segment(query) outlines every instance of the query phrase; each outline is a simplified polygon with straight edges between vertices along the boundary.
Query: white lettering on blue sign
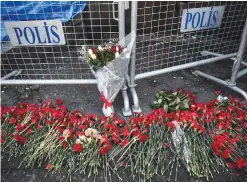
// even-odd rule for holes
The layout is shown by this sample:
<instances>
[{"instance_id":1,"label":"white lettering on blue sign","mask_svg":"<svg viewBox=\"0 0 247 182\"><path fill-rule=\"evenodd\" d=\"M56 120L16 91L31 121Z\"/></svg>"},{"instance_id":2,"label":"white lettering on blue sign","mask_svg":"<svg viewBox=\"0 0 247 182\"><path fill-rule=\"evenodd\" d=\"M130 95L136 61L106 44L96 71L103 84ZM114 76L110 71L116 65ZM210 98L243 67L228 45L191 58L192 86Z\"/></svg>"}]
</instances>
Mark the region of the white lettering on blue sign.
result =
<instances>
[{"instance_id":1,"label":"white lettering on blue sign","mask_svg":"<svg viewBox=\"0 0 247 182\"><path fill-rule=\"evenodd\" d=\"M225 6L215 6L215 7L195 8L191 9L187 9L183 10L182 20L181 24L181 28L180 31L182 32L186 32L198 30L214 28L220 27L222 20L224 12Z\"/></svg>"},{"instance_id":2,"label":"white lettering on blue sign","mask_svg":"<svg viewBox=\"0 0 247 182\"><path fill-rule=\"evenodd\" d=\"M43 20L39 21L28 21L6 22L5 24L6 30L9 37L10 41L13 46L21 46L42 45L64 45L65 43L64 33L63 31L62 22L59 20Z\"/></svg>"}]
</instances>

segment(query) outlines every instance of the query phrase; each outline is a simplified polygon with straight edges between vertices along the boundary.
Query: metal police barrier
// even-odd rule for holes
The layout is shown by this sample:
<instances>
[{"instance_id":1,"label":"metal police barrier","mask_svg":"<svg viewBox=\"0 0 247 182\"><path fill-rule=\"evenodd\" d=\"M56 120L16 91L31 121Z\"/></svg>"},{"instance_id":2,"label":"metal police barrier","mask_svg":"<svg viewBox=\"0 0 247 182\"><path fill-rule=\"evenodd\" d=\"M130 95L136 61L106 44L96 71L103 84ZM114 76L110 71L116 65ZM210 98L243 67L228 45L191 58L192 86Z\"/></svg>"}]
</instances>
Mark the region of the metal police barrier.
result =
<instances>
[{"instance_id":1,"label":"metal police barrier","mask_svg":"<svg viewBox=\"0 0 247 182\"><path fill-rule=\"evenodd\" d=\"M131 11L131 30L137 30L137 38L135 47L132 53L132 59L130 71L129 85L132 89L136 86L135 81L141 79L166 73L193 67L226 59L230 59L235 61L231 79L230 81L221 81L196 70L195 74L203 76L227 86L241 94L247 99L246 92L240 89L235 86L235 79L247 73L246 69L239 71L240 64L246 65L247 52L246 49L246 30L247 8L247 2L239 1L223 2L219 1L215 2L191 2L151 1L142 1L140 2L132 2ZM135 109L140 109L137 94L134 90L132 91L134 106Z\"/></svg>"},{"instance_id":2,"label":"metal police barrier","mask_svg":"<svg viewBox=\"0 0 247 182\"><path fill-rule=\"evenodd\" d=\"M91 1L87 2L81 1L73 1L69 2L57 1L26 2L22 1L18 2L9 2L1 1L1 33L5 36L1 36L1 84L7 85L20 84L95 84L97 83L86 62L85 57L85 47L93 47L110 40L123 38L125 35L124 10L129 8L129 2ZM122 93L124 103L123 114L126 116L132 114L129 103L126 84L123 84Z\"/></svg>"}]
</instances>

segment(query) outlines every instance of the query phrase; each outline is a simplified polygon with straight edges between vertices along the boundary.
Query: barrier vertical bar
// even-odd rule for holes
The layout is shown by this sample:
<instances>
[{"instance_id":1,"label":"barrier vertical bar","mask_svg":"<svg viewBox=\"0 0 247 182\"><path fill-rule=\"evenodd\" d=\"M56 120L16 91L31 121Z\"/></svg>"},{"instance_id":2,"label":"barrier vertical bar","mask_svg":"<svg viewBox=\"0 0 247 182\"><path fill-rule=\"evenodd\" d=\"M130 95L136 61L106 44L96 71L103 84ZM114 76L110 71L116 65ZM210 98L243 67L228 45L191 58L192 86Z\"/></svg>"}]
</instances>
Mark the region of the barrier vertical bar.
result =
<instances>
[{"instance_id":1,"label":"barrier vertical bar","mask_svg":"<svg viewBox=\"0 0 247 182\"><path fill-rule=\"evenodd\" d=\"M247 20L246 18L245 25L243 31L241 40L237 55L236 60L237 60L235 64L234 65L233 71L231 77L231 78L229 82L229 84L234 85L236 85L236 81L238 73L240 66L241 63L244 55L245 50L246 52L247 40Z\"/></svg>"},{"instance_id":2,"label":"barrier vertical bar","mask_svg":"<svg viewBox=\"0 0 247 182\"><path fill-rule=\"evenodd\" d=\"M136 39L132 48L132 52L130 70L130 74L129 85L133 101L133 105L132 108L133 112L141 112L141 109L139 105L139 101L138 96L135 89L136 86L135 81L135 72L136 66L135 68L136 60ZM131 31L136 31L137 29L137 14L138 2L136 1L132 1L131 12Z\"/></svg>"},{"instance_id":3,"label":"barrier vertical bar","mask_svg":"<svg viewBox=\"0 0 247 182\"><path fill-rule=\"evenodd\" d=\"M118 4L118 13L119 29L119 40L121 40L125 35L125 2L123 1L119 1ZM124 108L122 109L124 117L125 116L131 116L132 114L132 112L130 108L129 99L127 94L127 90L126 81L125 81L121 89L122 93L122 95L124 103Z\"/></svg>"}]
</instances>

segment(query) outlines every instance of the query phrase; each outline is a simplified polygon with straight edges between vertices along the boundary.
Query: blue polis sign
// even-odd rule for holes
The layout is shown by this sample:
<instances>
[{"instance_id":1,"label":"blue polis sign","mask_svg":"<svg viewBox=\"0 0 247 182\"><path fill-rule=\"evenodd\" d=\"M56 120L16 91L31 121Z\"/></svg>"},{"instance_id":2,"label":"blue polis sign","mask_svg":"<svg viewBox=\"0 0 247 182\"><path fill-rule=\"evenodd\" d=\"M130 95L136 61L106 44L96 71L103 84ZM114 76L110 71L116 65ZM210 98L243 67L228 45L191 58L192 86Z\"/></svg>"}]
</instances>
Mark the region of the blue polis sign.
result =
<instances>
[{"instance_id":1,"label":"blue polis sign","mask_svg":"<svg viewBox=\"0 0 247 182\"><path fill-rule=\"evenodd\" d=\"M205 29L215 28L220 27L222 20L224 12L225 6L215 6L215 7L195 8L191 9L187 9L183 10L182 20L181 24L181 28L180 31L183 32L187 32Z\"/></svg>"},{"instance_id":2,"label":"blue polis sign","mask_svg":"<svg viewBox=\"0 0 247 182\"><path fill-rule=\"evenodd\" d=\"M14 46L45 45L64 45L65 43L64 33L63 31L62 22L59 20L43 20L39 21L26 21L6 22L5 24L6 30L12 45Z\"/></svg>"}]
</instances>

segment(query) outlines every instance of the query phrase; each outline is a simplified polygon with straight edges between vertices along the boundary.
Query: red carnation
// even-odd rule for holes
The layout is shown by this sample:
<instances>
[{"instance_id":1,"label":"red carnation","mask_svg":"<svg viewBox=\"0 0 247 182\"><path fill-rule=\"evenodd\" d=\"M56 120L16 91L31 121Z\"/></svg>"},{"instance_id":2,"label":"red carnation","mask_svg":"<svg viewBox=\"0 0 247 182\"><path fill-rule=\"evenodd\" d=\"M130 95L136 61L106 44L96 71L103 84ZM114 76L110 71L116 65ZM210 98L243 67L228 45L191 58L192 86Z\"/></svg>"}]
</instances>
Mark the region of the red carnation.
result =
<instances>
[{"instance_id":1,"label":"red carnation","mask_svg":"<svg viewBox=\"0 0 247 182\"><path fill-rule=\"evenodd\" d=\"M53 123L53 121L49 119L48 121L47 119L47 123L50 125L54 124Z\"/></svg>"},{"instance_id":2,"label":"red carnation","mask_svg":"<svg viewBox=\"0 0 247 182\"><path fill-rule=\"evenodd\" d=\"M116 51L116 46L112 46L111 49L111 51L115 53Z\"/></svg>"},{"instance_id":3,"label":"red carnation","mask_svg":"<svg viewBox=\"0 0 247 182\"><path fill-rule=\"evenodd\" d=\"M17 125L17 130L18 132L22 132L23 128L23 127L19 122Z\"/></svg>"},{"instance_id":4,"label":"red carnation","mask_svg":"<svg viewBox=\"0 0 247 182\"><path fill-rule=\"evenodd\" d=\"M83 148L79 143L75 144L74 144L73 148L75 152L80 152L78 153L82 152Z\"/></svg>"},{"instance_id":5,"label":"red carnation","mask_svg":"<svg viewBox=\"0 0 247 182\"><path fill-rule=\"evenodd\" d=\"M168 129L171 130L172 133L175 129L175 126L173 122L168 122L167 125Z\"/></svg>"},{"instance_id":6,"label":"red carnation","mask_svg":"<svg viewBox=\"0 0 247 182\"><path fill-rule=\"evenodd\" d=\"M229 158L229 157L231 150L232 149L227 149L222 153L222 157L225 159Z\"/></svg>"},{"instance_id":7,"label":"red carnation","mask_svg":"<svg viewBox=\"0 0 247 182\"><path fill-rule=\"evenodd\" d=\"M14 118L12 118L8 121L12 124L15 124L16 123L16 119Z\"/></svg>"},{"instance_id":8,"label":"red carnation","mask_svg":"<svg viewBox=\"0 0 247 182\"><path fill-rule=\"evenodd\" d=\"M63 141L62 144L63 149L66 149L67 147L67 142L65 141Z\"/></svg>"},{"instance_id":9,"label":"red carnation","mask_svg":"<svg viewBox=\"0 0 247 182\"><path fill-rule=\"evenodd\" d=\"M163 143L163 145L165 148L169 148L169 144L167 143Z\"/></svg>"},{"instance_id":10,"label":"red carnation","mask_svg":"<svg viewBox=\"0 0 247 182\"><path fill-rule=\"evenodd\" d=\"M62 98L58 98L56 101L57 105L62 105L63 103L64 102L60 99Z\"/></svg>"},{"instance_id":11,"label":"red carnation","mask_svg":"<svg viewBox=\"0 0 247 182\"><path fill-rule=\"evenodd\" d=\"M215 94L218 95L222 95L221 91L215 91Z\"/></svg>"},{"instance_id":12,"label":"red carnation","mask_svg":"<svg viewBox=\"0 0 247 182\"><path fill-rule=\"evenodd\" d=\"M130 133L127 126L126 125L123 129L123 131L122 135L125 137L129 136L130 134Z\"/></svg>"},{"instance_id":13,"label":"red carnation","mask_svg":"<svg viewBox=\"0 0 247 182\"><path fill-rule=\"evenodd\" d=\"M46 169L48 169L50 171L52 169L52 165L49 163L48 165L47 163Z\"/></svg>"},{"instance_id":14,"label":"red carnation","mask_svg":"<svg viewBox=\"0 0 247 182\"><path fill-rule=\"evenodd\" d=\"M121 143L122 148L123 147L129 142L127 138L125 138Z\"/></svg>"},{"instance_id":15,"label":"red carnation","mask_svg":"<svg viewBox=\"0 0 247 182\"><path fill-rule=\"evenodd\" d=\"M120 139L118 135L114 134L112 135L112 139L114 143L115 144L116 144L120 142Z\"/></svg>"},{"instance_id":16,"label":"red carnation","mask_svg":"<svg viewBox=\"0 0 247 182\"><path fill-rule=\"evenodd\" d=\"M100 150L101 155L105 155L107 153L107 149L105 147L101 147Z\"/></svg>"},{"instance_id":17,"label":"red carnation","mask_svg":"<svg viewBox=\"0 0 247 182\"><path fill-rule=\"evenodd\" d=\"M97 49L96 48L92 48L93 53L96 54L97 53Z\"/></svg>"},{"instance_id":18,"label":"red carnation","mask_svg":"<svg viewBox=\"0 0 247 182\"><path fill-rule=\"evenodd\" d=\"M241 169L246 166L247 166L247 165L246 161L242 158L241 158L237 160L236 163L236 164L239 169Z\"/></svg>"},{"instance_id":19,"label":"red carnation","mask_svg":"<svg viewBox=\"0 0 247 182\"><path fill-rule=\"evenodd\" d=\"M20 135L16 135L15 138L19 143L24 144L27 142L27 138L23 137Z\"/></svg>"},{"instance_id":20,"label":"red carnation","mask_svg":"<svg viewBox=\"0 0 247 182\"><path fill-rule=\"evenodd\" d=\"M229 162L227 163L229 167L234 169L235 167L236 169L236 166L233 162Z\"/></svg>"},{"instance_id":21,"label":"red carnation","mask_svg":"<svg viewBox=\"0 0 247 182\"><path fill-rule=\"evenodd\" d=\"M37 130L40 131L41 129L41 125L37 125Z\"/></svg>"},{"instance_id":22,"label":"red carnation","mask_svg":"<svg viewBox=\"0 0 247 182\"><path fill-rule=\"evenodd\" d=\"M148 137L146 134L140 134L139 137L139 141L142 142L143 142L147 141Z\"/></svg>"},{"instance_id":23,"label":"red carnation","mask_svg":"<svg viewBox=\"0 0 247 182\"><path fill-rule=\"evenodd\" d=\"M30 128L29 130L28 128L27 134L30 135L31 134L33 130Z\"/></svg>"},{"instance_id":24,"label":"red carnation","mask_svg":"<svg viewBox=\"0 0 247 182\"><path fill-rule=\"evenodd\" d=\"M118 47L120 53L121 53L123 49L119 44Z\"/></svg>"}]
</instances>

